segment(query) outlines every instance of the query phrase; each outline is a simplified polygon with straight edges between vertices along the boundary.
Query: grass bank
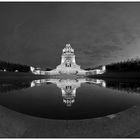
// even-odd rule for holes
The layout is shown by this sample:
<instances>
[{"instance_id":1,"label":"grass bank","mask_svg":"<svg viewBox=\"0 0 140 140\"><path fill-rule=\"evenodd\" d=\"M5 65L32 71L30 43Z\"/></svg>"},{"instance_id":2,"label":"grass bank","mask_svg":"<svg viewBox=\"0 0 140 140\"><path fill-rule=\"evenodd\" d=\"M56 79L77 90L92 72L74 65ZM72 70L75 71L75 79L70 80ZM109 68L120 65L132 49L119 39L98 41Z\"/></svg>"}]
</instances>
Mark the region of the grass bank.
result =
<instances>
[{"instance_id":1,"label":"grass bank","mask_svg":"<svg viewBox=\"0 0 140 140\"><path fill-rule=\"evenodd\" d=\"M109 78L114 79L112 78L119 79L140 79L140 72L107 72L103 74L93 75L89 75L88 77L92 78L96 78L100 79Z\"/></svg>"},{"instance_id":2,"label":"grass bank","mask_svg":"<svg viewBox=\"0 0 140 140\"><path fill-rule=\"evenodd\" d=\"M15 80L29 79L39 79L46 78L49 76L41 75L36 75L32 73L28 72L30 73L19 72L15 73L17 72L6 72L0 71L0 80L13 80L17 79Z\"/></svg>"}]
</instances>

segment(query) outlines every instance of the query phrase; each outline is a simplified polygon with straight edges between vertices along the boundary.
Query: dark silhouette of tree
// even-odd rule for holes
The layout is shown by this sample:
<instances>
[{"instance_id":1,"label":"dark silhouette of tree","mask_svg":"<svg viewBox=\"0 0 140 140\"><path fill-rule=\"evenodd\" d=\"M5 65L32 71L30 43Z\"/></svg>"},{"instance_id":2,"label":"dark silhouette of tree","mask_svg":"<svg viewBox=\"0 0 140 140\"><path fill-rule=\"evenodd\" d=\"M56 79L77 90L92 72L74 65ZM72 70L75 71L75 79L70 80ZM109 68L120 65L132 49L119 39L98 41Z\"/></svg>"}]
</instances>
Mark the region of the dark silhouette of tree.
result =
<instances>
[{"instance_id":1,"label":"dark silhouette of tree","mask_svg":"<svg viewBox=\"0 0 140 140\"><path fill-rule=\"evenodd\" d=\"M20 72L30 72L30 66L19 64L12 63L3 61L0 61L0 70L3 71L5 70L9 72L17 72L15 71Z\"/></svg>"},{"instance_id":2,"label":"dark silhouette of tree","mask_svg":"<svg viewBox=\"0 0 140 140\"><path fill-rule=\"evenodd\" d=\"M130 59L123 61L115 63L113 63L106 65L106 72L140 72L140 58L134 58L136 59L133 58L131 59ZM100 69L101 67L101 65L99 65L99 66L87 68L84 70L89 70Z\"/></svg>"},{"instance_id":3,"label":"dark silhouette of tree","mask_svg":"<svg viewBox=\"0 0 140 140\"><path fill-rule=\"evenodd\" d=\"M107 65L106 66L106 71L109 72L136 72L140 71L140 59L138 58L134 59L128 59L127 61L117 62L119 63L114 63Z\"/></svg>"}]
</instances>

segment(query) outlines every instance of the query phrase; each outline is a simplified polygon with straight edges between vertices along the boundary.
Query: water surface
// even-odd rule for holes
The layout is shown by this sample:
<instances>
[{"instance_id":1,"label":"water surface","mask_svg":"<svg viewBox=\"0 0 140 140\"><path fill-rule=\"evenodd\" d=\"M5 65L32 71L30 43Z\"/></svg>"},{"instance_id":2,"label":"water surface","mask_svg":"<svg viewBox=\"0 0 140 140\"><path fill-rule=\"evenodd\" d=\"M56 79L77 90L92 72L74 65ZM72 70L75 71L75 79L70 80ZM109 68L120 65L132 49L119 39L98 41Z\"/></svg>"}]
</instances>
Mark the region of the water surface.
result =
<instances>
[{"instance_id":1,"label":"water surface","mask_svg":"<svg viewBox=\"0 0 140 140\"><path fill-rule=\"evenodd\" d=\"M82 78L80 79L43 79L39 80L27 81L22 80L22 81L17 80L13 81L0 81L0 105L4 106L8 108L24 114L31 115L36 117L40 117L52 119L62 119L66 120L75 119L84 119L101 117L111 115L125 110L134 106L139 105L140 101L140 81L124 80L106 80L92 79Z\"/></svg>"}]
</instances>

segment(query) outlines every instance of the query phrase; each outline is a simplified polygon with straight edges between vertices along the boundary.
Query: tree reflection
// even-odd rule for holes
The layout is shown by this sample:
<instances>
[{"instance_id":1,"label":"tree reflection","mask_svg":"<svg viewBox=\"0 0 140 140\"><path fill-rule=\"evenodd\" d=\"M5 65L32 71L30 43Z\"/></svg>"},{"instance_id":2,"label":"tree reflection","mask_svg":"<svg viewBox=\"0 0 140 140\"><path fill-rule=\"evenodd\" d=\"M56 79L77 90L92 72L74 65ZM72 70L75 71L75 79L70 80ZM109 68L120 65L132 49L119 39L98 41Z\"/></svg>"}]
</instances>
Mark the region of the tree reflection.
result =
<instances>
[{"instance_id":1,"label":"tree reflection","mask_svg":"<svg viewBox=\"0 0 140 140\"><path fill-rule=\"evenodd\" d=\"M32 81L22 81L18 80L6 81L2 80L4 81L0 81L0 92L3 93L9 92L14 90L18 90L30 87L30 82Z\"/></svg>"},{"instance_id":2,"label":"tree reflection","mask_svg":"<svg viewBox=\"0 0 140 140\"><path fill-rule=\"evenodd\" d=\"M129 93L135 93L133 92L140 93L140 80L113 80L109 79L107 80L106 81L106 86L107 88L111 88L116 90L125 91Z\"/></svg>"}]
</instances>

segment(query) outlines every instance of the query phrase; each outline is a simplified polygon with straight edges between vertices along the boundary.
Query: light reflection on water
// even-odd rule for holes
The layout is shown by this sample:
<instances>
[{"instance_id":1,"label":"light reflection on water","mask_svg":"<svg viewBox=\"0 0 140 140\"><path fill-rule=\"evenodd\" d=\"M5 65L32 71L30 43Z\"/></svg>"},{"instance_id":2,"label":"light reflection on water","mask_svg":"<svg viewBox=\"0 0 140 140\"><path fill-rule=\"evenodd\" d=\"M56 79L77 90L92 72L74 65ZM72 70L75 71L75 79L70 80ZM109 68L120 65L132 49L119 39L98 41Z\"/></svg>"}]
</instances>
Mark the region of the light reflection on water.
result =
<instances>
[{"instance_id":1,"label":"light reflection on water","mask_svg":"<svg viewBox=\"0 0 140 140\"><path fill-rule=\"evenodd\" d=\"M35 80L31 82L31 87L37 86L41 86L46 83L47 85L47 83L51 83L56 84L58 88L60 88L62 93L63 101L66 105L67 107L71 107L71 106L75 101L76 93L76 89L82 86L81 85L81 84L86 83L94 84L98 85L102 87L106 87L106 84L104 80L94 79L41 79L39 80Z\"/></svg>"},{"instance_id":2,"label":"light reflection on water","mask_svg":"<svg viewBox=\"0 0 140 140\"><path fill-rule=\"evenodd\" d=\"M0 104L15 111L34 116L55 119L83 119L99 117L107 116L112 119L117 115L113 115L117 113L125 110L140 103L140 81L132 80L112 80L110 79L106 80L85 78L73 79L55 79L50 79L30 80L26 80L18 81L20 80L10 81L0 81Z\"/></svg>"}]
</instances>

